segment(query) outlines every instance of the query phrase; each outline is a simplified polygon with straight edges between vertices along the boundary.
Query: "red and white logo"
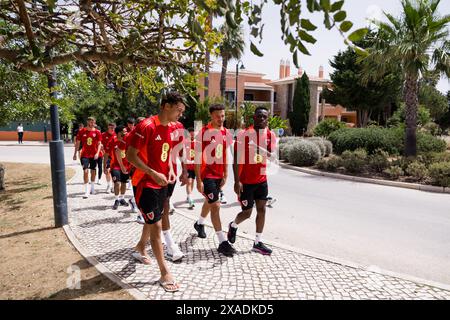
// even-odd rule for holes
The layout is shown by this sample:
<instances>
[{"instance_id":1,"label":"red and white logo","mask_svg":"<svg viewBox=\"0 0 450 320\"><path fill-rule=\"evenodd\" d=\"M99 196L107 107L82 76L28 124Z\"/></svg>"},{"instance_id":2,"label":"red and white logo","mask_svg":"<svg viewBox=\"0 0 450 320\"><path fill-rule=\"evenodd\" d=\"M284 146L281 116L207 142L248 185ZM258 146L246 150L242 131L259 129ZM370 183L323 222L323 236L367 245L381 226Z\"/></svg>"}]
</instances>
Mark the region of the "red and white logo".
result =
<instances>
[{"instance_id":1,"label":"red and white logo","mask_svg":"<svg viewBox=\"0 0 450 320\"><path fill-rule=\"evenodd\" d=\"M212 200L214 198L214 194L213 193L209 193L211 194L208 194L208 198Z\"/></svg>"},{"instance_id":2,"label":"red and white logo","mask_svg":"<svg viewBox=\"0 0 450 320\"><path fill-rule=\"evenodd\" d=\"M149 220L153 220L154 218L154 213L152 212L148 213L146 215Z\"/></svg>"},{"instance_id":3,"label":"red and white logo","mask_svg":"<svg viewBox=\"0 0 450 320\"><path fill-rule=\"evenodd\" d=\"M243 206L247 207L246 206L248 205L248 201L247 200L243 200L242 202Z\"/></svg>"}]
</instances>

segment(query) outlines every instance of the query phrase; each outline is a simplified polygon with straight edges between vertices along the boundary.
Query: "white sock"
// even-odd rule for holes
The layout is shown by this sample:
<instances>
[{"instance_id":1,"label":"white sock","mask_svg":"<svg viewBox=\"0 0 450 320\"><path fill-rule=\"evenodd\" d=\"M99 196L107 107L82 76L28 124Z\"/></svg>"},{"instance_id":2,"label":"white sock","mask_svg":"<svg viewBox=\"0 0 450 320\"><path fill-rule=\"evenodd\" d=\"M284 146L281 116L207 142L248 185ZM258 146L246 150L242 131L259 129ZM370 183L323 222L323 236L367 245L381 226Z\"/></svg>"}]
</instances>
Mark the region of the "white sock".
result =
<instances>
[{"instance_id":1,"label":"white sock","mask_svg":"<svg viewBox=\"0 0 450 320\"><path fill-rule=\"evenodd\" d=\"M200 216L197 222L199 225L204 225L205 219L206 218L204 218L201 216Z\"/></svg>"},{"instance_id":2,"label":"white sock","mask_svg":"<svg viewBox=\"0 0 450 320\"><path fill-rule=\"evenodd\" d=\"M91 182L91 189L93 190L95 187L95 182Z\"/></svg>"},{"instance_id":3,"label":"white sock","mask_svg":"<svg viewBox=\"0 0 450 320\"><path fill-rule=\"evenodd\" d=\"M111 187L111 183L109 180L107 183L107 188L109 189Z\"/></svg>"},{"instance_id":4,"label":"white sock","mask_svg":"<svg viewBox=\"0 0 450 320\"><path fill-rule=\"evenodd\" d=\"M255 244L257 244L262 241L262 233L256 233L255 242Z\"/></svg>"},{"instance_id":5,"label":"white sock","mask_svg":"<svg viewBox=\"0 0 450 320\"><path fill-rule=\"evenodd\" d=\"M116 196L115 197L116 200L120 200L120 196L118 195Z\"/></svg>"},{"instance_id":6,"label":"white sock","mask_svg":"<svg viewBox=\"0 0 450 320\"><path fill-rule=\"evenodd\" d=\"M238 226L234 220L231 224L231 227L235 228L239 227Z\"/></svg>"},{"instance_id":7,"label":"white sock","mask_svg":"<svg viewBox=\"0 0 450 320\"><path fill-rule=\"evenodd\" d=\"M167 246L170 247L171 247L175 244L174 243L170 230L171 229L164 231L163 230L163 235Z\"/></svg>"},{"instance_id":8,"label":"white sock","mask_svg":"<svg viewBox=\"0 0 450 320\"><path fill-rule=\"evenodd\" d=\"M217 231L216 234L218 238L220 244L221 243L223 242L226 241L226 239L223 231Z\"/></svg>"},{"instance_id":9,"label":"white sock","mask_svg":"<svg viewBox=\"0 0 450 320\"><path fill-rule=\"evenodd\" d=\"M84 184L85 193L88 193L89 191L89 184L87 183Z\"/></svg>"},{"instance_id":10,"label":"white sock","mask_svg":"<svg viewBox=\"0 0 450 320\"><path fill-rule=\"evenodd\" d=\"M119 200L122 200L124 197L125 196L121 194L120 196L119 194Z\"/></svg>"}]
</instances>

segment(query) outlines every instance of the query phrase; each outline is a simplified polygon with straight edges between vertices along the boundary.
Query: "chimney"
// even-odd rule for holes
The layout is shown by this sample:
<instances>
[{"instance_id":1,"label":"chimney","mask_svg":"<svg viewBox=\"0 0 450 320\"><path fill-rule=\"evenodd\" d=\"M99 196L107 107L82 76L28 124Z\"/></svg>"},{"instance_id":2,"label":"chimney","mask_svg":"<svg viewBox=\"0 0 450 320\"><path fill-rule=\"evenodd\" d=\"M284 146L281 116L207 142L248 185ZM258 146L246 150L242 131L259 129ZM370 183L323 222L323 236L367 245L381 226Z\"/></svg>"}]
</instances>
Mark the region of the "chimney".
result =
<instances>
[{"instance_id":1,"label":"chimney","mask_svg":"<svg viewBox=\"0 0 450 320\"><path fill-rule=\"evenodd\" d=\"M289 77L291 75L290 72L290 60L286 60L285 65L285 77Z\"/></svg>"},{"instance_id":2,"label":"chimney","mask_svg":"<svg viewBox=\"0 0 450 320\"><path fill-rule=\"evenodd\" d=\"M285 69L284 65L285 63L283 59L282 58L280 62L279 73L279 79L283 79L285 76Z\"/></svg>"},{"instance_id":3,"label":"chimney","mask_svg":"<svg viewBox=\"0 0 450 320\"><path fill-rule=\"evenodd\" d=\"M300 66L298 70L298 75L301 76L302 76L304 72L301 66Z\"/></svg>"},{"instance_id":4,"label":"chimney","mask_svg":"<svg viewBox=\"0 0 450 320\"><path fill-rule=\"evenodd\" d=\"M324 77L324 67L321 65L319 68L319 78L323 79Z\"/></svg>"}]
</instances>

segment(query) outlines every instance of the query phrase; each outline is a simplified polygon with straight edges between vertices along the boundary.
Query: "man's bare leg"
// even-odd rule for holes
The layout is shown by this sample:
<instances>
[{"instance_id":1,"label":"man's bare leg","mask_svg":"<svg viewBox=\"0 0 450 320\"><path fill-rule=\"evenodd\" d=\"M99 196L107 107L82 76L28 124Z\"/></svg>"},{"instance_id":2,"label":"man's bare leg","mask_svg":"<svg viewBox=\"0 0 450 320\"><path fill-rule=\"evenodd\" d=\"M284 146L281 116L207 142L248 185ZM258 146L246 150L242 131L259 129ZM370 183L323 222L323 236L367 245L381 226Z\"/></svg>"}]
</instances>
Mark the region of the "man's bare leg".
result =
<instances>
[{"instance_id":1,"label":"man's bare leg","mask_svg":"<svg viewBox=\"0 0 450 320\"><path fill-rule=\"evenodd\" d=\"M161 220L153 224L149 225L150 236L150 240L153 253L157 261L161 274L160 282L173 282L174 279L169 270L167 266L166 262L164 258L163 248L161 238L162 222ZM165 285L169 290L173 290L179 288L178 284L171 285Z\"/></svg>"}]
</instances>

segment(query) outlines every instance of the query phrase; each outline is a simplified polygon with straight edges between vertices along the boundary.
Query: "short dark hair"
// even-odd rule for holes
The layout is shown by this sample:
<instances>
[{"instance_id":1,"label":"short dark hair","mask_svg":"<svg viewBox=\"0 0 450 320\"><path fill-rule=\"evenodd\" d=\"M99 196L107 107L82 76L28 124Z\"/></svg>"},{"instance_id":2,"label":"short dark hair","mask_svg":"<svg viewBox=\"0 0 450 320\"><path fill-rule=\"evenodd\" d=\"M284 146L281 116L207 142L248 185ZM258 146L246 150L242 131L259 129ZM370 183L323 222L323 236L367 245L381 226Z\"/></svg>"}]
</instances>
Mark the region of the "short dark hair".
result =
<instances>
[{"instance_id":1,"label":"short dark hair","mask_svg":"<svg viewBox=\"0 0 450 320\"><path fill-rule=\"evenodd\" d=\"M88 121L93 120L93 121L97 120L93 117L91 116L87 118Z\"/></svg>"},{"instance_id":2,"label":"short dark hair","mask_svg":"<svg viewBox=\"0 0 450 320\"><path fill-rule=\"evenodd\" d=\"M261 106L260 106L256 107L254 114L255 112L255 114L260 110L262 110L268 112L270 111L265 107Z\"/></svg>"},{"instance_id":3,"label":"short dark hair","mask_svg":"<svg viewBox=\"0 0 450 320\"><path fill-rule=\"evenodd\" d=\"M170 91L162 97L161 104L161 106L163 106L167 103L171 105L172 105L182 102L180 103L184 103L184 97L179 92L175 91Z\"/></svg>"},{"instance_id":4,"label":"short dark hair","mask_svg":"<svg viewBox=\"0 0 450 320\"><path fill-rule=\"evenodd\" d=\"M188 130L188 132L193 132L194 130L194 128L193 127L189 127Z\"/></svg>"},{"instance_id":5,"label":"short dark hair","mask_svg":"<svg viewBox=\"0 0 450 320\"><path fill-rule=\"evenodd\" d=\"M218 103L217 104L213 104L209 107L209 111L211 115L214 111L218 111L225 110L225 106L222 104Z\"/></svg>"},{"instance_id":6,"label":"short dark hair","mask_svg":"<svg viewBox=\"0 0 450 320\"><path fill-rule=\"evenodd\" d=\"M116 125L115 132L117 134L119 134L121 131L122 133L125 127L124 125L118 125L117 127Z\"/></svg>"},{"instance_id":7,"label":"short dark hair","mask_svg":"<svg viewBox=\"0 0 450 320\"><path fill-rule=\"evenodd\" d=\"M108 123L108 126L114 126L115 128L116 124L111 122L112 123Z\"/></svg>"},{"instance_id":8,"label":"short dark hair","mask_svg":"<svg viewBox=\"0 0 450 320\"><path fill-rule=\"evenodd\" d=\"M135 119L131 117L127 119L127 123L130 124L134 124L135 123Z\"/></svg>"}]
</instances>

